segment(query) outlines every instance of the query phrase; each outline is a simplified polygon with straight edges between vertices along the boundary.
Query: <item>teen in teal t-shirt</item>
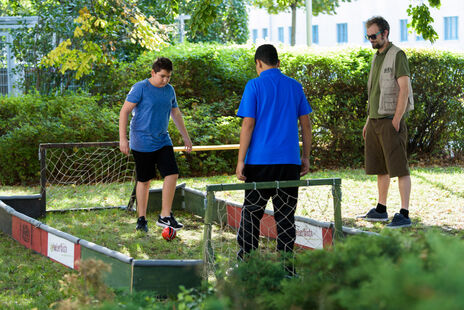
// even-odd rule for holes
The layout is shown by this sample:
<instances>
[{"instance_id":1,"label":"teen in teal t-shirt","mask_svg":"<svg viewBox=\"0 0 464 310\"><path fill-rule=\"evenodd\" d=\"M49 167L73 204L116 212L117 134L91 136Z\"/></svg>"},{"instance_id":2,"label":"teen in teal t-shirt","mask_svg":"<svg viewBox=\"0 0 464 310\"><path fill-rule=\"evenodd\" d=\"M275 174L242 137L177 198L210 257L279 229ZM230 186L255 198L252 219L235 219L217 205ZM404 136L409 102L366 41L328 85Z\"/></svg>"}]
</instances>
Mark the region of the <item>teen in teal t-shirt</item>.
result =
<instances>
[{"instance_id":1,"label":"teen in teal t-shirt","mask_svg":"<svg viewBox=\"0 0 464 310\"><path fill-rule=\"evenodd\" d=\"M127 96L126 101L132 102L137 104L133 111L133 117L130 123L130 149L142 152L151 152L160 149L165 146L172 144L168 131L168 127L171 109L178 107L177 103L174 88L169 84L161 88L153 86L147 79L135 84Z\"/></svg>"}]
</instances>

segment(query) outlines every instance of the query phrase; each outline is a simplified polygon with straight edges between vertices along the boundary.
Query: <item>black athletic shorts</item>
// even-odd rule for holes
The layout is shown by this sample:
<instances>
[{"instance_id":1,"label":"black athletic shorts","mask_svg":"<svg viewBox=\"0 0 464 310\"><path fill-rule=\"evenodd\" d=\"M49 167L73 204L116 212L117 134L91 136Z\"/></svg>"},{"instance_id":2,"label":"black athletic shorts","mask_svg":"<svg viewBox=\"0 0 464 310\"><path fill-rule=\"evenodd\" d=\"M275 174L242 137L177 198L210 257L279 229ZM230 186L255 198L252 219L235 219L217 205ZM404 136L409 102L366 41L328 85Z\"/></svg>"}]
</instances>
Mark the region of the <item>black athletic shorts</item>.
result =
<instances>
[{"instance_id":1,"label":"black athletic shorts","mask_svg":"<svg viewBox=\"0 0 464 310\"><path fill-rule=\"evenodd\" d=\"M299 180L300 178L301 165L291 164L258 165L250 165L246 164L244 168L244 174L246 177L246 183L255 182L281 181L292 180ZM258 190L245 190L245 205L250 204L264 206L267 204L267 200L272 196L278 193L278 189L262 189ZM280 189L280 190L293 197L298 197L298 187ZM296 204L296 200L295 198L294 204Z\"/></svg>"},{"instance_id":2,"label":"black athletic shorts","mask_svg":"<svg viewBox=\"0 0 464 310\"><path fill-rule=\"evenodd\" d=\"M136 168L137 181L146 182L156 177L156 168L159 170L160 174L163 178L168 175L179 174L179 170L175 158L173 148L172 146L166 146L162 148L153 152L140 152L133 150L131 150L135 160Z\"/></svg>"}]
</instances>

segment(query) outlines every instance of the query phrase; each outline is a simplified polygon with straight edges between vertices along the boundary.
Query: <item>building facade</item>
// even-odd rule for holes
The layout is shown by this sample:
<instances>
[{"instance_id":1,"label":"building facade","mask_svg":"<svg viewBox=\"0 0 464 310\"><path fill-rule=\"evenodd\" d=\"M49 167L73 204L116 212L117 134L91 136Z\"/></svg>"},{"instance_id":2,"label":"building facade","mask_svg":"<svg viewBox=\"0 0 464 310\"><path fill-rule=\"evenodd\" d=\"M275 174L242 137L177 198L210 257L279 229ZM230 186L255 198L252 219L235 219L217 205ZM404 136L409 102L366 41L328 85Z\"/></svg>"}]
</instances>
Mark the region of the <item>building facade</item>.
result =
<instances>
[{"instance_id":1,"label":"building facade","mask_svg":"<svg viewBox=\"0 0 464 310\"><path fill-rule=\"evenodd\" d=\"M365 37L365 22L371 17L377 15L383 16L390 23L390 31L389 40L402 47L433 48L464 52L464 0L441 0L441 9L431 9L431 14L434 20L433 26L439 37L437 41L432 44L407 28L412 19L407 14L407 10L410 4L416 5L418 1L398 0L352 0L352 3L341 3L335 15L320 15L312 18L311 26L312 38L312 45L323 47L352 46L361 46L370 47L369 41ZM267 42L275 44L281 44L290 45L291 23L291 12L270 15L263 9L250 8L249 19L250 41L257 44ZM306 31L306 11L298 8L296 22L296 46L307 46Z\"/></svg>"}]
</instances>

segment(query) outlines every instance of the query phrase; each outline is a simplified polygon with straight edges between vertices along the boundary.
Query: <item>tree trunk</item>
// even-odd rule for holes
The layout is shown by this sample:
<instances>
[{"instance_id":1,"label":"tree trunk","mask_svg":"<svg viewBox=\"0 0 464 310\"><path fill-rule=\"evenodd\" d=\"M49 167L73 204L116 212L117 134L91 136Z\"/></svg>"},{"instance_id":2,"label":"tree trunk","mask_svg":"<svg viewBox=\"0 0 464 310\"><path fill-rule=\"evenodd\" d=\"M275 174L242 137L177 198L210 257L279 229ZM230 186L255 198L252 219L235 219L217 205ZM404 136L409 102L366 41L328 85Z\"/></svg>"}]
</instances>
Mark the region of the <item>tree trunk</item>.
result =
<instances>
[{"instance_id":1,"label":"tree trunk","mask_svg":"<svg viewBox=\"0 0 464 310\"><path fill-rule=\"evenodd\" d=\"M295 46L296 38L296 12L297 6L296 1L290 5L291 9L292 17L292 21L291 38L291 46Z\"/></svg>"}]
</instances>

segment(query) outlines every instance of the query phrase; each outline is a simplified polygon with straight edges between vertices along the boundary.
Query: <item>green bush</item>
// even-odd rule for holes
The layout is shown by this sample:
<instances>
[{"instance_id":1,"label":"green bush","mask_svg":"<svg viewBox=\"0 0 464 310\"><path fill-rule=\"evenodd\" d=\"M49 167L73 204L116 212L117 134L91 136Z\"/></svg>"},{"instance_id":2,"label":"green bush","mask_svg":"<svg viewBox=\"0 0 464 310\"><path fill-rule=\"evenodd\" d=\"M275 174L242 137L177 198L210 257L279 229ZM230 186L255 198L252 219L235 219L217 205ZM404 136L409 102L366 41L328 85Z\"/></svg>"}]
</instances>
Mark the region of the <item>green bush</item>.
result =
<instances>
[{"instance_id":1,"label":"green bush","mask_svg":"<svg viewBox=\"0 0 464 310\"><path fill-rule=\"evenodd\" d=\"M309 251L298 257L297 270L299 277L286 280L279 271L279 265L267 259L252 257L251 261L240 265L238 269L218 286L218 298L228 304L230 309L438 309L462 309L464 305L464 263L462 259L464 252L464 244L462 240L434 232L427 232L415 237L402 235L398 233L385 234L381 236L369 236L365 235L350 237L330 250Z\"/></svg>"},{"instance_id":2,"label":"green bush","mask_svg":"<svg viewBox=\"0 0 464 310\"><path fill-rule=\"evenodd\" d=\"M311 156L313 163L316 167L325 166L360 166L363 161L363 141L361 133L366 119L367 103L367 94L366 87L372 52L366 49L359 49L336 53L312 54L308 53L295 55L289 53L282 56L283 72L296 79L302 83L307 98L313 109L311 116L313 123L313 147Z\"/></svg>"},{"instance_id":3,"label":"green bush","mask_svg":"<svg viewBox=\"0 0 464 310\"><path fill-rule=\"evenodd\" d=\"M0 101L0 164L0 184L39 183L40 166L38 156L39 143L114 141L119 139L118 131L119 105L113 107L103 106L98 103L98 97L90 97L82 95L71 95L60 97L48 97L37 95L28 95L20 97L3 97ZM200 104L194 100L179 101L180 106L184 113L185 124L189 131L194 145L235 144L239 142L240 119L235 117L221 115L234 113L237 98L233 98L234 102L230 103L231 110L225 110L223 103ZM233 151L206 151L189 154L183 153L176 153L180 171L182 176L195 176L233 173L237 154ZM184 145L181 137L173 122L169 122L169 129L174 145Z\"/></svg>"},{"instance_id":4,"label":"green bush","mask_svg":"<svg viewBox=\"0 0 464 310\"><path fill-rule=\"evenodd\" d=\"M19 97L0 97L0 184L31 183L38 183L40 170L38 155L39 143L72 142L101 141L113 141L118 139L118 111L106 106L102 106L97 103L98 98L78 95L71 95L56 97L45 97L38 95L27 95Z\"/></svg>"},{"instance_id":5,"label":"green bush","mask_svg":"<svg viewBox=\"0 0 464 310\"><path fill-rule=\"evenodd\" d=\"M101 95L103 101L107 104L122 103L133 84L150 76L152 65L155 59L160 56L167 57L172 60L174 68L170 84L175 88L178 100L186 100L195 99L204 103L219 102L241 94L247 81L256 76L253 57L254 53L253 47L210 44L184 44L171 46L157 53L149 53L141 55L135 63L117 63L112 67L96 72L93 81L93 85L90 89L90 93Z\"/></svg>"},{"instance_id":6,"label":"green bush","mask_svg":"<svg viewBox=\"0 0 464 310\"><path fill-rule=\"evenodd\" d=\"M239 144L240 125L241 119L233 116L223 116L223 114L233 114L224 110L225 106L234 107L235 101L229 105L225 105L224 102L205 104L202 105L192 99L183 103L179 103L181 110L184 111L184 120L190 136L194 145L206 145ZM222 151L211 151L195 152L190 154L182 153L177 156L180 172L182 176L200 176L220 174L234 174L237 157L237 151L224 150ZM183 141L173 122L170 122L169 131L174 145L183 145Z\"/></svg>"},{"instance_id":7,"label":"green bush","mask_svg":"<svg viewBox=\"0 0 464 310\"><path fill-rule=\"evenodd\" d=\"M452 151L458 156L463 157L464 151L464 56L458 56L447 52L423 50L408 50L415 104L415 110L411 112L408 121L410 129L410 136L408 150L410 154L426 155L430 157L441 157Z\"/></svg>"}]
</instances>

